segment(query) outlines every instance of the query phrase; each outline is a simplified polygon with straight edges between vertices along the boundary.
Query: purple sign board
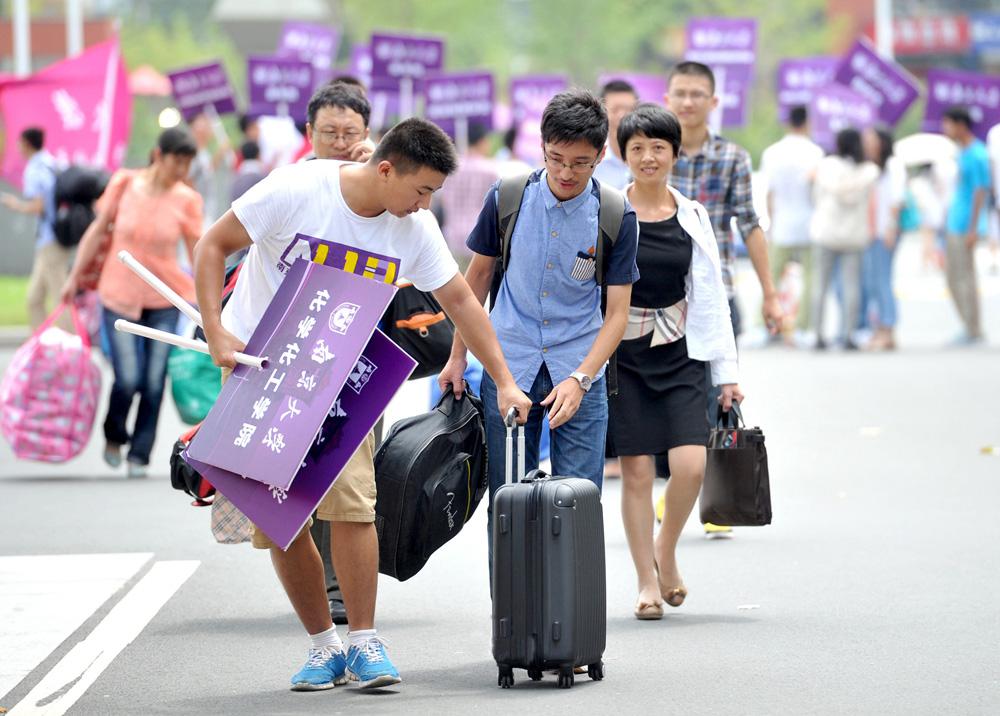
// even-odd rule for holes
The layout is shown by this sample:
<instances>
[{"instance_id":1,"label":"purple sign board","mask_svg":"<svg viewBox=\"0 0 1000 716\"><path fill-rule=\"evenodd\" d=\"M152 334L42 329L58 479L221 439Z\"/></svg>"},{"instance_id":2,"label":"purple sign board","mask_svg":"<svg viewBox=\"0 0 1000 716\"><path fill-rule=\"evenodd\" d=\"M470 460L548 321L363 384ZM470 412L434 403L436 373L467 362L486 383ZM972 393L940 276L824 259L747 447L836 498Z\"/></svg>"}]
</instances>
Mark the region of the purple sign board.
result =
<instances>
[{"instance_id":1,"label":"purple sign board","mask_svg":"<svg viewBox=\"0 0 1000 716\"><path fill-rule=\"evenodd\" d=\"M425 118L435 123L455 139L456 133L456 120L464 120L469 123L478 123L491 130L494 105L494 76L488 72L463 72L431 75L425 78L423 85L425 100Z\"/></svg>"},{"instance_id":2,"label":"purple sign board","mask_svg":"<svg viewBox=\"0 0 1000 716\"><path fill-rule=\"evenodd\" d=\"M782 60L779 64L777 72L777 94L779 118L782 122L787 121L790 109L797 106L809 107L815 90L833 83L836 70L839 64L839 58L823 56Z\"/></svg>"},{"instance_id":3,"label":"purple sign board","mask_svg":"<svg viewBox=\"0 0 1000 716\"><path fill-rule=\"evenodd\" d=\"M666 91L666 76L658 74L645 74L630 72L602 72L598 78L598 87L602 87L609 82L615 80L623 80L632 85L642 102L650 102L662 105Z\"/></svg>"},{"instance_id":4,"label":"purple sign board","mask_svg":"<svg viewBox=\"0 0 1000 716\"><path fill-rule=\"evenodd\" d=\"M518 134L514 152L517 157L532 164L537 164L542 158L540 122L545 107L554 95L567 89L569 83L566 76L555 74L547 75L524 75L511 78L509 86L510 101L512 106L513 121L518 130Z\"/></svg>"},{"instance_id":5,"label":"purple sign board","mask_svg":"<svg viewBox=\"0 0 1000 716\"><path fill-rule=\"evenodd\" d=\"M354 367L345 387L331 408L325 421L315 436L293 484L286 489L243 478L238 474L221 469L185 455L186 459L210 482L283 549L288 548L381 415L392 398L414 369L416 362L377 329Z\"/></svg>"},{"instance_id":6,"label":"purple sign board","mask_svg":"<svg viewBox=\"0 0 1000 716\"><path fill-rule=\"evenodd\" d=\"M312 23L288 21L284 23L276 52L278 57L291 57L311 63L318 77L328 77L339 46L339 34L336 27Z\"/></svg>"},{"instance_id":7,"label":"purple sign board","mask_svg":"<svg viewBox=\"0 0 1000 716\"><path fill-rule=\"evenodd\" d=\"M357 44L352 46L351 51L351 58L349 68L349 72L363 83L367 87L371 87L372 67L372 58L370 46L366 44Z\"/></svg>"},{"instance_id":8,"label":"purple sign board","mask_svg":"<svg viewBox=\"0 0 1000 716\"><path fill-rule=\"evenodd\" d=\"M287 491L342 389L356 371L358 360L396 290L393 286L310 261L294 262L247 345L247 353L269 357L266 369L237 366L188 450L193 459Z\"/></svg>"},{"instance_id":9,"label":"purple sign board","mask_svg":"<svg viewBox=\"0 0 1000 716\"><path fill-rule=\"evenodd\" d=\"M253 115L266 115L287 116L304 120L306 116L308 103L314 87L314 77L311 63L298 59L264 56L252 56L248 58L249 113Z\"/></svg>"},{"instance_id":10,"label":"purple sign board","mask_svg":"<svg viewBox=\"0 0 1000 716\"><path fill-rule=\"evenodd\" d=\"M686 46L685 59L709 65L716 75L720 104L711 123L718 127L738 127L746 125L749 106L749 93L752 82L757 40L757 21L752 18L737 18L710 17L689 19L686 30Z\"/></svg>"},{"instance_id":11,"label":"purple sign board","mask_svg":"<svg viewBox=\"0 0 1000 716\"><path fill-rule=\"evenodd\" d=\"M809 108L810 125L814 141L829 152L834 149L836 136L839 131L846 128L863 129L874 125L878 120L878 114L874 104L865 97L839 84L831 84L826 87L815 90Z\"/></svg>"},{"instance_id":12,"label":"purple sign board","mask_svg":"<svg viewBox=\"0 0 1000 716\"><path fill-rule=\"evenodd\" d=\"M372 76L372 88L399 91L401 80L406 78L417 81L428 75L439 72L443 69L444 49L444 40L436 38L374 33L371 38Z\"/></svg>"},{"instance_id":13,"label":"purple sign board","mask_svg":"<svg viewBox=\"0 0 1000 716\"><path fill-rule=\"evenodd\" d=\"M236 112L233 88L221 63L210 64L173 71L168 73L171 82L173 94L183 118L188 121L211 106L218 115Z\"/></svg>"},{"instance_id":14,"label":"purple sign board","mask_svg":"<svg viewBox=\"0 0 1000 716\"><path fill-rule=\"evenodd\" d=\"M919 85L912 75L897 63L879 56L868 40L862 37L857 40L840 62L834 77L835 81L849 88L869 100L876 108L879 119L889 125L895 125L919 95Z\"/></svg>"},{"instance_id":15,"label":"purple sign board","mask_svg":"<svg viewBox=\"0 0 1000 716\"><path fill-rule=\"evenodd\" d=\"M967 107L974 122L973 130L978 137L985 141L987 134L992 127L1000 123L1000 77L965 71L932 69L927 72L928 97L922 129L928 132L940 133L943 114L949 107L957 105Z\"/></svg>"}]
</instances>

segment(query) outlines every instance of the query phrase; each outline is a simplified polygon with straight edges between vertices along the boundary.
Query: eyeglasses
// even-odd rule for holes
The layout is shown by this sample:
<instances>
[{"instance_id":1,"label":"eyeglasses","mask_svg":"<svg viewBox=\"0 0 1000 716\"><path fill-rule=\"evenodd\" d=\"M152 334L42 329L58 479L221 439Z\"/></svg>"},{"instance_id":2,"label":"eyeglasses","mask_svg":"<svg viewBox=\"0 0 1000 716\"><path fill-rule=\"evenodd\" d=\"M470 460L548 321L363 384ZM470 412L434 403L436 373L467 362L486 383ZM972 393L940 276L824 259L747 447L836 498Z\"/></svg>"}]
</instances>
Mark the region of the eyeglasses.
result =
<instances>
[{"instance_id":1,"label":"eyeglasses","mask_svg":"<svg viewBox=\"0 0 1000 716\"><path fill-rule=\"evenodd\" d=\"M580 174L588 172L595 167L598 162L596 158L592 162L579 161L568 164L564 162L553 159L543 150L544 161L554 169L558 168L560 169L565 168L569 169L574 173Z\"/></svg>"},{"instance_id":2,"label":"eyeglasses","mask_svg":"<svg viewBox=\"0 0 1000 716\"><path fill-rule=\"evenodd\" d=\"M352 129L341 133L331 130L322 130L315 132L324 144L331 145L341 139L346 145L351 145L358 141L363 133Z\"/></svg>"},{"instance_id":3,"label":"eyeglasses","mask_svg":"<svg viewBox=\"0 0 1000 716\"><path fill-rule=\"evenodd\" d=\"M689 99L693 102L702 102L710 99L711 95L700 91L689 92L681 91L669 92L670 99L682 102Z\"/></svg>"}]
</instances>

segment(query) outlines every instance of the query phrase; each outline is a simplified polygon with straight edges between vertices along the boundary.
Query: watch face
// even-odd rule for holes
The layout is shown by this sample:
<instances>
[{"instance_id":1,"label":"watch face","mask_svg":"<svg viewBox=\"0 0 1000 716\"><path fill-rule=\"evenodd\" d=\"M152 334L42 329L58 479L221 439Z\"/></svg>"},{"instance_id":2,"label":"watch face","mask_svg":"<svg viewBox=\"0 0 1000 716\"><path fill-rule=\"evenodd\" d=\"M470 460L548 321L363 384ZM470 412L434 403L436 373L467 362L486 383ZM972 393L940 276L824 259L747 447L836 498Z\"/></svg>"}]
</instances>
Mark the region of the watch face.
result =
<instances>
[{"instance_id":1,"label":"watch face","mask_svg":"<svg viewBox=\"0 0 1000 716\"><path fill-rule=\"evenodd\" d=\"M589 376L584 375L580 375L578 379L582 388L586 391L590 391L592 380Z\"/></svg>"}]
</instances>

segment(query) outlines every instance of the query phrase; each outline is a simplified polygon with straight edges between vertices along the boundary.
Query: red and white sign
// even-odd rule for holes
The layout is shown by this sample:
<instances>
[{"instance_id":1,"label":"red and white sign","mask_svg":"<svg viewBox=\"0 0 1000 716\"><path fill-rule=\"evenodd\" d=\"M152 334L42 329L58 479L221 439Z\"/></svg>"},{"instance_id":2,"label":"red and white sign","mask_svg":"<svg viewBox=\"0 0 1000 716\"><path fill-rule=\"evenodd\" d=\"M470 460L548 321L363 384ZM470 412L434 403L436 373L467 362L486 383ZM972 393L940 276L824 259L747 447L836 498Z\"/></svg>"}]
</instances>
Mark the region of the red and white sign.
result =
<instances>
[{"instance_id":1,"label":"red and white sign","mask_svg":"<svg viewBox=\"0 0 1000 716\"><path fill-rule=\"evenodd\" d=\"M969 51L971 44L970 22L966 15L938 15L894 19L893 24L894 39L893 43L895 55L964 54ZM871 38L875 38L874 25L869 25L866 34Z\"/></svg>"}]
</instances>

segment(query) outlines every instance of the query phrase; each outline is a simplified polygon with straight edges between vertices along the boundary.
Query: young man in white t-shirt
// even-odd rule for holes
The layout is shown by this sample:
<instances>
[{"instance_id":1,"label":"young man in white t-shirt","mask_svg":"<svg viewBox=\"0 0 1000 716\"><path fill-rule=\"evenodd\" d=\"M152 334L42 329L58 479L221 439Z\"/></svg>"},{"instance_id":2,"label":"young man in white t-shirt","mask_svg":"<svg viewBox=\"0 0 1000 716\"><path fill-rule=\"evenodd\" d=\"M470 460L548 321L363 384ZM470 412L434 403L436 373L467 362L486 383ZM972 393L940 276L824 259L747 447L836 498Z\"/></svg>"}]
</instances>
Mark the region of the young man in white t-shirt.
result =
<instances>
[{"instance_id":1,"label":"young man in white t-shirt","mask_svg":"<svg viewBox=\"0 0 1000 716\"><path fill-rule=\"evenodd\" d=\"M498 401L501 414L516 406L522 423L532 404L512 378L486 313L462 277L428 208L432 196L458 164L451 141L439 128L421 119L407 119L388 132L369 161L362 165L323 160L281 167L242 196L195 246L195 284L209 346L216 364L229 369L234 366L233 353L243 349L293 261L313 257L315 248L294 236L301 234L398 259L397 275L406 276L420 290L432 292L491 375L500 375ZM350 632L347 653L327 610L322 561L308 529L303 530L286 552L278 548L260 530L254 529L253 546L269 549L277 574L312 643L306 665L292 677L293 690L319 690L346 683L353 675L364 689L397 683L401 680L374 628L378 562L372 435L367 437L317 509L318 519L330 521L333 558L346 605ZM225 257L250 246L239 280L224 312L220 310Z\"/></svg>"}]
</instances>

